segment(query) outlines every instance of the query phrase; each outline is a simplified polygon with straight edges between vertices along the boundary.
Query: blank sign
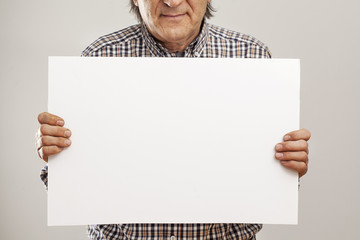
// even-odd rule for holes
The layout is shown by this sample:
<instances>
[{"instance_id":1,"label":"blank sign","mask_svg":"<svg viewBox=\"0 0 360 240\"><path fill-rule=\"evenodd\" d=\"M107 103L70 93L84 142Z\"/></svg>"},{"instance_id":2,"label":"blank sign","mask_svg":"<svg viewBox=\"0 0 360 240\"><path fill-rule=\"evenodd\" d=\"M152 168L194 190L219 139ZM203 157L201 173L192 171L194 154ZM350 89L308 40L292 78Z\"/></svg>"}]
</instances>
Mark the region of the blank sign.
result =
<instances>
[{"instance_id":1,"label":"blank sign","mask_svg":"<svg viewBox=\"0 0 360 240\"><path fill-rule=\"evenodd\" d=\"M284 168L274 157L274 148L286 133L299 128L300 60L288 59L212 59L168 58L105 58L49 57L49 86L48 111L65 119L66 127L72 130L72 145L56 156L49 158L48 225L70 225L136 223L261 223L296 224L298 199L297 173Z\"/></svg>"}]
</instances>

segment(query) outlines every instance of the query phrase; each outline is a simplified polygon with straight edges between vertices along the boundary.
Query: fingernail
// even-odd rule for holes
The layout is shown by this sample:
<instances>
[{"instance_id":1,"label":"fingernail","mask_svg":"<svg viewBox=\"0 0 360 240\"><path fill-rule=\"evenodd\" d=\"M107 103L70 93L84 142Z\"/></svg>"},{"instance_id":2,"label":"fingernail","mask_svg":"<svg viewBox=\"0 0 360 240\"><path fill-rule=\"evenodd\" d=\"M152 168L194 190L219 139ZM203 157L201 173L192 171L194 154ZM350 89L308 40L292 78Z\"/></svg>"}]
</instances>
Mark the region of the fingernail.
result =
<instances>
[{"instance_id":1,"label":"fingernail","mask_svg":"<svg viewBox=\"0 0 360 240\"><path fill-rule=\"evenodd\" d=\"M71 142L71 140L67 139L66 141L65 139L65 144L66 146L70 146Z\"/></svg>"},{"instance_id":2,"label":"fingernail","mask_svg":"<svg viewBox=\"0 0 360 240\"><path fill-rule=\"evenodd\" d=\"M282 160L281 162L280 160L281 164L287 164L287 161Z\"/></svg>"},{"instance_id":3,"label":"fingernail","mask_svg":"<svg viewBox=\"0 0 360 240\"><path fill-rule=\"evenodd\" d=\"M283 148L282 144L277 144L275 148L277 150L281 150Z\"/></svg>"},{"instance_id":4,"label":"fingernail","mask_svg":"<svg viewBox=\"0 0 360 240\"><path fill-rule=\"evenodd\" d=\"M60 126L64 125L64 121L59 120L55 123Z\"/></svg>"},{"instance_id":5,"label":"fingernail","mask_svg":"<svg viewBox=\"0 0 360 240\"><path fill-rule=\"evenodd\" d=\"M71 132L68 130L66 130L65 133L65 137L70 137L71 136Z\"/></svg>"},{"instance_id":6,"label":"fingernail","mask_svg":"<svg viewBox=\"0 0 360 240\"><path fill-rule=\"evenodd\" d=\"M290 135L285 135L284 137L284 141L285 139L286 141L291 139Z\"/></svg>"},{"instance_id":7,"label":"fingernail","mask_svg":"<svg viewBox=\"0 0 360 240\"><path fill-rule=\"evenodd\" d=\"M283 157L283 153L277 153L274 155L278 158L282 158Z\"/></svg>"}]
</instances>

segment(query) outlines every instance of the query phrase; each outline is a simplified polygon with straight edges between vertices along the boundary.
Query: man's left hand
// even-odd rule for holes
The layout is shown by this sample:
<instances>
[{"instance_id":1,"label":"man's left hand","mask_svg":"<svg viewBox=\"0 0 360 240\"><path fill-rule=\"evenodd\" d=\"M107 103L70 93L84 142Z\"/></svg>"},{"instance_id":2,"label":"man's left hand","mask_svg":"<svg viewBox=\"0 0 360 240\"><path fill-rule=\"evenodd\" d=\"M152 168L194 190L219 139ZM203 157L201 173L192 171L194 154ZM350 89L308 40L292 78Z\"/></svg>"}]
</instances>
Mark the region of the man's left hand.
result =
<instances>
[{"instance_id":1,"label":"man's left hand","mask_svg":"<svg viewBox=\"0 0 360 240\"><path fill-rule=\"evenodd\" d=\"M275 147L276 152L274 157L279 160L283 166L296 171L299 173L299 177L302 177L307 172L308 168L308 153L309 155L308 145L307 141L311 138L311 132L306 129L299 130L288 133L284 136L284 142L278 143Z\"/></svg>"}]
</instances>

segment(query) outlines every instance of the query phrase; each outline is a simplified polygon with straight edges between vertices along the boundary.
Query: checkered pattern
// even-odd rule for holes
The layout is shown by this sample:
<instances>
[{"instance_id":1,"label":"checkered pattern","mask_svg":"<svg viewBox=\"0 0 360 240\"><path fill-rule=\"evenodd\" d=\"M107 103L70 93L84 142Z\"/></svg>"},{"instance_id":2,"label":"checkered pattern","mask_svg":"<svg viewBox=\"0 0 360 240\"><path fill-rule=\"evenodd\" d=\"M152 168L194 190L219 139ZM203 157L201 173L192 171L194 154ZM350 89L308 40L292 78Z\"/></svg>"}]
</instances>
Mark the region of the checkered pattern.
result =
<instances>
[{"instance_id":1,"label":"checkered pattern","mask_svg":"<svg viewBox=\"0 0 360 240\"><path fill-rule=\"evenodd\" d=\"M124 224L120 225L89 225L88 230L90 239L103 240L116 240L120 239L125 240L136 240L140 239L155 240L217 240L221 239L238 240L256 240L255 233L261 229L261 225L257 224Z\"/></svg>"},{"instance_id":2,"label":"checkered pattern","mask_svg":"<svg viewBox=\"0 0 360 240\"><path fill-rule=\"evenodd\" d=\"M270 58L271 54L267 47L261 42L250 36L205 23L204 23L200 34L185 50L185 57L223 58ZM144 25L138 25L131 26L122 30L103 36L90 45L83 51L82 56L105 57L176 57L176 54L168 51L151 36Z\"/></svg>"},{"instance_id":3,"label":"checkered pattern","mask_svg":"<svg viewBox=\"0 0 360 240\"><path fill-rule=\"evenodd\" d=\"M88 234L90 239L99 240L205 240L217 240L221 239L228 240L252 240L256 239L255 234L262 228L262 224L237 224L232 224L126 224L88 225ZM267 47L261 42L250 36L205 23L204 23L199 35L185 50L184 57L239 58L271 58L271 54ZM175 57L179 55L170 52L159 44L150 34L144 25L138 24L104 36L94 42L83 51L82 56L93 57ZM47 188L47 165L41 170L41 178Z\"/></svg>"}]
</instances>

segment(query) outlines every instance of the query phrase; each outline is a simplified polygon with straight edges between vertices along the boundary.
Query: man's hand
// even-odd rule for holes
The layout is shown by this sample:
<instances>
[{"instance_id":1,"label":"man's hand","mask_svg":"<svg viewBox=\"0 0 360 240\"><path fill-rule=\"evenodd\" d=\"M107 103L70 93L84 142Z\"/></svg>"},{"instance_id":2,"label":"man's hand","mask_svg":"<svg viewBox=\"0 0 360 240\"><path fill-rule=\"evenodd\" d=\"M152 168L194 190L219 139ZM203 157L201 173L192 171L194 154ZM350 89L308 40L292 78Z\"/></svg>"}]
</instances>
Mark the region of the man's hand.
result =
<instances>
[{"instance_id":1,"label":"man's hand","mask_svg":"<svg viewBox=\"0 0 360 240\"><path fill-rule=\"evenodd\" d=\"M302 177L307 172L308 168L308 153L309 155L308 145L307 141L311 138L311 134L307 129L303 129L295 131L289 133L284 136L284 142L278 143L275 147L276 153L275 155L276 159L280 160L281 164L286 167L293 170L297 171L299 173L299 177Z\"/></svg>"},{"instance_id":2,"label":"man's hand","mask_svg":"<svg viewBox=\"0 0 360 240\"><path fill-rule=\"evenodd\" d=\"M36 146L39 157L43 159L46 162L48 162L48 156L52 155L57 154L62 151L66 147L71 146L71 141L69 138L71 135L71 131L68 129L63 127L65 123L63 119L55 115L45 112L38 115L38 119L40 126L36 134Z\"/></svg>"}]
</instances>

